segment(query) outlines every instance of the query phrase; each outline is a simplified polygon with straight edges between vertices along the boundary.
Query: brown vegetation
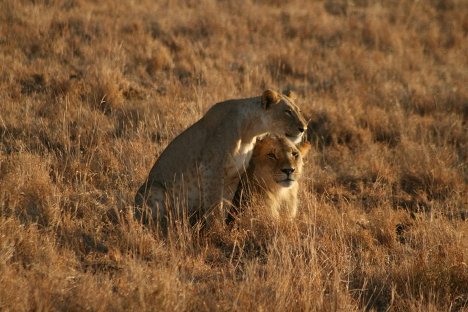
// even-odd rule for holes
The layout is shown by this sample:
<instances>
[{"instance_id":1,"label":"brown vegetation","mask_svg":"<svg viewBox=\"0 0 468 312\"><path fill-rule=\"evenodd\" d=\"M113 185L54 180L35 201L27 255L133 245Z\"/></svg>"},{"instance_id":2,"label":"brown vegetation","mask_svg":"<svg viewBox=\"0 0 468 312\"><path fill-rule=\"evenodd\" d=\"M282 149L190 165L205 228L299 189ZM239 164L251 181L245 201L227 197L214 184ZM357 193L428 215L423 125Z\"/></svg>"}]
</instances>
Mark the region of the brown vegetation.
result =
<instances>
[{"instance_id":1,"label":"brown vegetation","mask_svg":"<svg viewBox=\"0 0 468 312\"><path fill-rule=\"evenodd\" d=\"M468 169L468 58L468 4L463 0L385 1L271 1L164 1L8 0L0 2L0 310L220 310L321 311L328 310L459 311L468 309ZM279 229L259 221L228 230L207 233L180 227L163 240L153 229L141 226L131 218L132 199L158 154L182 130L199 118L215 101L259 94L267 87L296 89L301 107L310 120L308 137L316 148L306 164L297 226Z\"/></svg>"}]
</instances>

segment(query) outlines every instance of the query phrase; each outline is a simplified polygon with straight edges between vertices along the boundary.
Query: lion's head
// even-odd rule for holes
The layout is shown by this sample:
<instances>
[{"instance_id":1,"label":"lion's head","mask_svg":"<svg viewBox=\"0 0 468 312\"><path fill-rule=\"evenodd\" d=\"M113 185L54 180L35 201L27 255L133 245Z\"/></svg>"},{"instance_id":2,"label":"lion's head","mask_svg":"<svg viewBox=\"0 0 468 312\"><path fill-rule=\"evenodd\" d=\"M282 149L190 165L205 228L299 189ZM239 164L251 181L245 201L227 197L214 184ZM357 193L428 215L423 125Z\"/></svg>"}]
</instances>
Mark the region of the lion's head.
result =
<instances>
[{"instance_id":1,"label":"lion's head","mask_svg":"<svg viewBox=\"0 0 468 312\"><path fill-rule=\"evenodd\" d=\"M305 142L295 145L283 136L274 136L268 135L257 142L254 149L251 162L254 166L254 178L258 181L265 184L269 188L288 188L296 184L301 175L303 166L303 158L308 152L310 148L310 144Z\"/></svg>"},{"instance_id":2,"label":"lion's head","mask_svg":"<svg viewBox=\"0 0 468 312\"><path fill-rule=\"evenodd\" d=\"M307 129L307 124L298 106L294 102L295 98L293 94L289 92L285 94L281 94L272 90L265 90L261 99L263 108L267 114L269 122L273 123L272 128L275 135L284 135L291 141L298 144L301 140L303 135Z\"/></svg>"}]
</instances>

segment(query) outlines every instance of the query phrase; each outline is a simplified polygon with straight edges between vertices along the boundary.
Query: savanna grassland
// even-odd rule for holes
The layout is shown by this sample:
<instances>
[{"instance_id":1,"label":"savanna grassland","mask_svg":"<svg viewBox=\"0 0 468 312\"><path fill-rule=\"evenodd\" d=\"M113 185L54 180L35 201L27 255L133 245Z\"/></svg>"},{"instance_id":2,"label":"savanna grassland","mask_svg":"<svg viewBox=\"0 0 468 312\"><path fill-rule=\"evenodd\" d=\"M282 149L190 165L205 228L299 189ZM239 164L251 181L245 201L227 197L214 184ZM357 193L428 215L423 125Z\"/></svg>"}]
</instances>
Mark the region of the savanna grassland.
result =
<instances>
[{"instance_id":1,"label":"savanna grassland","mask_svg":"<svg viewBox=\"0 0 468 312\"><path fill-rule=\"evenodd\" d=\"M352 311L356 310L395 311L468 311L468 2L462 0L322 1L229 0L167 1L4 0L0 2L0 311L88 310L93 311L213 311ZM177 134L201 117L212 104L227 99L260 95L265 88L295 90L304 115L310 120L308 138L314 146L305 165L299 216L294 226L277 227L269 224L242 222L238 227L210 232L178 227L164 239L154 228L142 226L132 218L133 196L159 154Z\"/></svg>"}]
</instances>

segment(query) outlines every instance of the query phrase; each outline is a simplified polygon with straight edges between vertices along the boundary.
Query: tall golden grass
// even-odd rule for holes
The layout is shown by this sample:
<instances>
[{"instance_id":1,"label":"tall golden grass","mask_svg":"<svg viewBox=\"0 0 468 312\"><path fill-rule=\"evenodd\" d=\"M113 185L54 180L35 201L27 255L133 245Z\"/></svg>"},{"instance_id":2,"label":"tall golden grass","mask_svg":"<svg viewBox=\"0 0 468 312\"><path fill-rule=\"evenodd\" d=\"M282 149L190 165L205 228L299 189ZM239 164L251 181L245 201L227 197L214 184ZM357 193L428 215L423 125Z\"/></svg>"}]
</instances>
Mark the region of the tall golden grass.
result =
<instances>
[{"instance_id":1,"label":"tall golden grass","mask_svg":"<svg viewBox=\"0 0 468 312\"><path fill-rule=\"evenodd\" d=\"M282 1L268 0L214 1L165 1L5 0L0 2L0 311L79 310L104 311L144 310L333 311L371 310L380 311L461 311L468 309L468 125L468 36L467 2L462 0L382 1ZM158 155L179 132L201 117L212 104L226 99L258 95L266 88L293 88L299 95L299 103L310 122L308 135L315 148L306 165L299 216L295 226L278 227L260 222L245 222L236 227L209 233L182 227L174 228L164 240L154 229L142 226L131 217L133 196Z\"/></svg>"}]
</instances>

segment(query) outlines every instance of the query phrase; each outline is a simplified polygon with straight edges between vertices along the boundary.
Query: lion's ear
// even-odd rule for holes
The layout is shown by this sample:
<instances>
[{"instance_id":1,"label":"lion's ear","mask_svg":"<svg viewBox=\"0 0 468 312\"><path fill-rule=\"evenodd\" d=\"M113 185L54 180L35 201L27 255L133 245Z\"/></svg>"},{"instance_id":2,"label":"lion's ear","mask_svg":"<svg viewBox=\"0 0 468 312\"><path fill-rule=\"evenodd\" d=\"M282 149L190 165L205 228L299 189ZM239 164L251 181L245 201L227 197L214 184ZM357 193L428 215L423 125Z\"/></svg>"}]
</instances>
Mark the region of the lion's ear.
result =
<instances>
[{"instance_id":1,"label":"lion's ear","mask_svg":"<svg viewBox=\"0 0 468 312\"><path fill-rule=\"evenodd\" d=\"M263 92L261 101L263 109L268 109L271 105L276 104L281 98L280 94L272 90L268 89Z\"/></svg>"},{"instance_id":2,"label":"lion's ear","mask_svg":"<svg viewBox=\"0 0 468 312\"><path fill-rule=\"evenodd\" d=\"M293 91L290 89L288 89L283 91L283 94L289 98L294 101L297 99L297 94Z\"/></svg>"},{"instance_id":3,"label":"lion's ear","mask_svg":"<svg viewBox=\"0 0 468 312\"><path fill-rule=\"evenodd\" d=\"M311 147L311 144L307 142L302 142L297 145L297 147L302 157L305 157L309 151Z\"/></svg>"}]
</instances>

